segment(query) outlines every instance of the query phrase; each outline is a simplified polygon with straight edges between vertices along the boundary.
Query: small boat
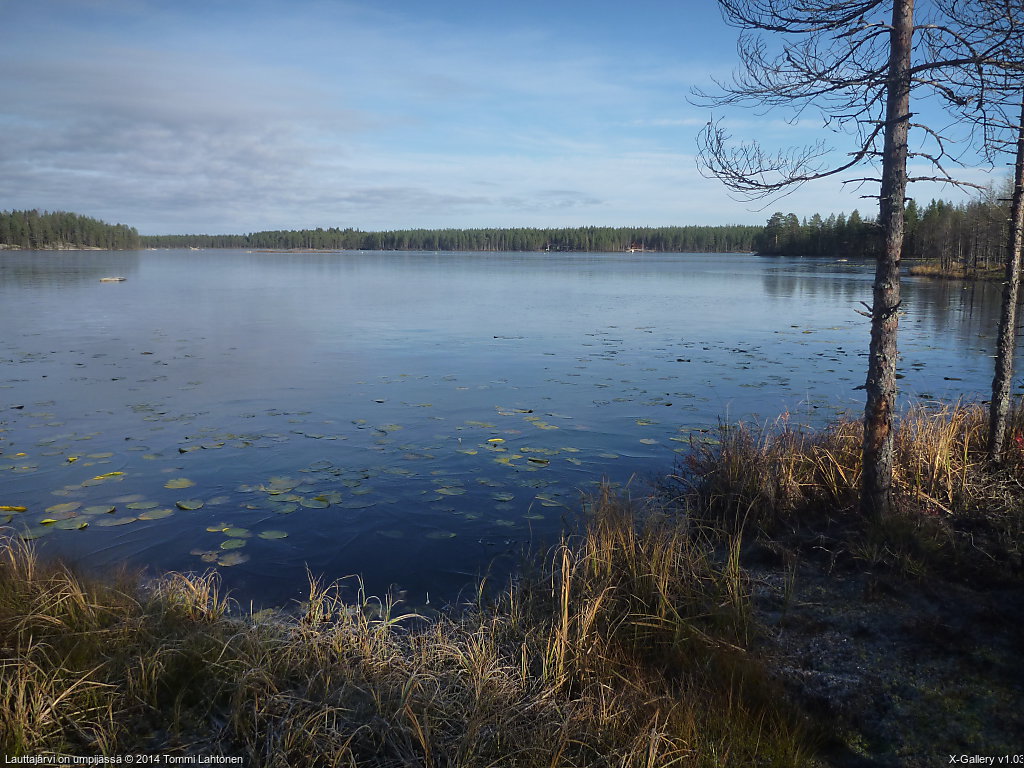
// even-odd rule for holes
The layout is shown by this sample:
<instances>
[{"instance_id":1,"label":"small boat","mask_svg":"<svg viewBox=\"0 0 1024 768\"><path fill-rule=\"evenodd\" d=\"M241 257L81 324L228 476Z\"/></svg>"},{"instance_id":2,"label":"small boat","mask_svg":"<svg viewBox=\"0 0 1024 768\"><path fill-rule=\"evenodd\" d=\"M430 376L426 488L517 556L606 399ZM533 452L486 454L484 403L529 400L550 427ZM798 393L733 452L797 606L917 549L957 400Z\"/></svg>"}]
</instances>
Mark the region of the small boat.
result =
<instances>
[{"instance_id":1,"label":"small boat","mask_svg":"<svg viewBox=\"0 0 1024 768\"><path fill-rule=\"evenodd\" d=\"M121 282L126 281L127 278L122 276L116 276L112 277L106 277L100 278L100 282Z\"/></svg>"}]
</instances>

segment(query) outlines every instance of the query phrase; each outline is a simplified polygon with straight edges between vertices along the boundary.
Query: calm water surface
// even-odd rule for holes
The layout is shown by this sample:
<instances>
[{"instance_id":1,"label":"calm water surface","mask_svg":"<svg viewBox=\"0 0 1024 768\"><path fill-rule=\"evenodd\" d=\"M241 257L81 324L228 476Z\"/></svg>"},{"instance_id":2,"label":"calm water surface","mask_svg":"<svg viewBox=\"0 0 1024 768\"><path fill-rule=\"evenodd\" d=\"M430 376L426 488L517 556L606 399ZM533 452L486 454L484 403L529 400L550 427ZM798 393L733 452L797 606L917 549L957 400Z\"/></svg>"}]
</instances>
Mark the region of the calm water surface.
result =
<instances>
[{"instance_id":1,"label":"calm water surface","mask_svg":"<svg viewBox=\"0 0 1024 768\"><path fill-rule=\"evenodd\" d=\"M0 253L0 505L28 507L26 512L0 512L0 523L39 536L40 545L101 568L120 563L178 570L217 567L238 597L274 604L302 596L307 568L330 579L360 573L372 593L405 587L413 604L450 597L484 571L507 572L525 544L551 541L578 509L580 496L603 478L626 485L668 472L692 429L713 426L721 419L772 419L786 410L803 422L819 423L839 411L861 411L868 321L855 312L870 298L871 266L827 260L760 258L746 255L618 254L249 253L242 251ZM999 287L907 279L901 332L901 401L979 399L989 390ZM108 275L125 275L124 283L100 283Z\"/></svg>"}]
</instances>

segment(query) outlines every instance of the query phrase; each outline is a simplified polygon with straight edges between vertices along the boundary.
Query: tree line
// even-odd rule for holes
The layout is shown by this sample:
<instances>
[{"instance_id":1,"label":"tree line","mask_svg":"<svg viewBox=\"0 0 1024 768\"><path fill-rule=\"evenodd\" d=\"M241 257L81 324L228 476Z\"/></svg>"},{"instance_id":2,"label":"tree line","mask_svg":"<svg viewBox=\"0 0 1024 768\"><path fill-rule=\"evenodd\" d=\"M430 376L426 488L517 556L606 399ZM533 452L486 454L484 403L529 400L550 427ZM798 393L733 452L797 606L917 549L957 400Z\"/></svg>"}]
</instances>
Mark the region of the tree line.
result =
<instances>
[{"instance_id":1,"label":"tree line","mask_svg":"<svg viewBox=\"0 0 1024 768\"><path fill-rule=\"evenodd\" d=\"M958 264L973 271L1000 267L1005 261L1010 214L1007 198L990 190L976 199L958 204L935 199L922 208L912 199L906 205L902 258L936 261L946 270ZM801 220L794 214L774 213L753 241L753 249L765 255L822 256L878 258L884 246L882 230L875 217L863 217L856 209L847 216L842 213L823 217L818 214Z\"/></svg>"},{"instance_id":2,"label":"tree line","mask_svg":"<svg viewBox=\"0 0 1024 768\"><path fill-rule=\"evenodd\" d=\"M376 232L336 228L263 231L239 235L178 235L142 236L134 229L69 212L0 211L0 245L31 249L86 247L113 249L198 247L203 248L361 250L624 252L631 249L661 252L756 252L768 255L876 258L884 245L876 218L862 216L859 211L799 218L793 213L774 212L764 226L746 225L621 228L606 227L548 228L411 229ZM936 260L945 267L960 264L974 270L998 266L1004 260L1009 211L1005 199L990 191L974 201L957 204L934 199L921 210L912 199L907 205L903 258Z\"/></svg>"},{"instance_id":3,"label":"tree line","mask_svg":"<svg viewBox=\"0 0 1024 768\"><path fill-rule=\"evenodd\" d=\"M348 228L261 231L242 235L176 235L142 236L142 244L147 247L166 248L182 247L270 249L485 251L625 251L630 249L669 252L736 252L753 250L753 241L762 227L754 225L728 225L722 226L624 227L529 228L413 229L371 232Z\"/></svg>"},{"instance_id":4,"label":"tree line","mask_svg":"<svg viewBox=\"0 0 1024 768\"><path fill-rule=\"evenodd\" d=\"M63 211L49 212L36 210L0 211L0 247L4 246L25 249L98 248L108 250L137 249L141 247L141 239L136 229L122 224L109 224L93 218Z\"/></svg>"},{"instance_id":5,"label":"tree line","mask_svg":"<svg viewBox=\"0 0 1024 768\"><path fill-rule=\"evenodd\" d=\"M622 252L630 249L663 252L756 252L765 255L877 258L884 244L877 217L864 217L856 208L850 213L817 214L801 219L794 213L775 212L764 225L688 226L635 228L589 227L550 229L529 228L419 229L370 232L348 228L261 231L242 235L168 235L140 237L143 246L161 248L231 248L254 249L484 251L547 251ZM991 190L976 199L958 204L935 199L922 208L912 199L906 205L906 232L903 245L903 258L939 261L946 268L958 263L974 270L999 266L1004 261L1009 212L1007 201Z\"/></svg>"}]
</instances>

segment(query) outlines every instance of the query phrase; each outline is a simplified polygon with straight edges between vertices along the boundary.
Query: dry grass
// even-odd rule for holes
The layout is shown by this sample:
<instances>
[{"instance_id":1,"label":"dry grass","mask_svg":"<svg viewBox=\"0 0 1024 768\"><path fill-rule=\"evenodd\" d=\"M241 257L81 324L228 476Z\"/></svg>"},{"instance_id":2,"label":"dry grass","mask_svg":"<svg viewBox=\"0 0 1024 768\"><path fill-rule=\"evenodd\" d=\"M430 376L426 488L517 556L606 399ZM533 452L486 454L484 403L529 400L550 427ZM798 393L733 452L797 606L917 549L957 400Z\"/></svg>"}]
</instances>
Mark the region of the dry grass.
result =
<instances>
[{"instance_id":1,"label":"dry grass","mask_svg":"<svg viewBox=\"0 0 1024 768\"><path fill-rule=\"evenodd\" d=\"M1013 413L1010 462L997 474L984 465L985 410L975 405L937 410L917 409L901 417L897 436L899 516L879 524L867 524L855 514L860 452L860 425L845 420L817 433L781 421L774 429L722 428L718 443L699 442L677 477L689 514L638 508L605 492L586 505L583 528L529 566L521 581L496 599L431 621L395 614L390 604L362 596L354 606L341 601L339 585L310 581L310 598L293 614L245 616L223 593L216 575L170 575L150 585L125 576L101 582L82 577L60 563L44 563L25 543L0 541L0 753L8 755L222 754L242 756L247 766L382 766L551 768L577 766L796 766L813 761L817 730L787 702L751 648L757 633L740 555L753 530L778 542L794 536L807 547L916 574L942 569L943 575L1020 572L1024 510L1024 414Z\"/></svg>"},{"instance_id":2,"label":"dry grass","mask_svg":"<svg viewBox=\"0 0 1024 768\"><path fill-rule=\"evenodd\" d=\"M297 616L241 617L221 592L216 575L172 575L142 590L137 582L101 583L82 578L60 564L43 564L26 544L5 540L0 569L0 752L11 755L159 753L241 755L247 766L661 766L801 765L812 743L808 730L745 647L752 631L747 590L733 549L718 557L706 534L651 512L637 516L627 503L605 494L588 506L586 528L540 559L533 576L492 603L431 622L393 615L389 605L365 598L360 606L342 603L338 587L311 580L310 598Z\"/></svg>"},{"instance_id":3,"label":"dry grass","mask_svg":"<svg viewBox=\"0 0 1024 768\"><path fill-rule=\"evenodd\" d=\"M901 415L895 427L894 492L899 514L879 522L864 521L857 512L861 469L861 422L842 418L823 430L804 429L783 418L768 428L722 425L715 440L694 440L693 450L678 468L674 486L697 516L735 530L738 522L775 539L787 532L814 537L838 523L846 553L874 561L898 561L906 572L923 574L933 568L965 567L964 575L978 576L978 569L1014 573L1020 571L1024 540L1024 409L1016 407L1010 420L1005 467L993 471L986 457L987 409L979 405L954 405L936 408L916 407Z\"/></svg>"},{"instance_id":4,"label":"dry grass","mask_svg":"<svg viewBox=\"0 0 1024 768\"><path fill-rule=\"evenodd\" d=\"M945 266L937 262L932 261L912 264L908 269L908 274L912 276L920 276L947 279L993 279L1000 280L1004 278L1005 269L1001 266L988 267L981 269L975 269L961 263L955 263Z\"/></svg>"}]
</instances>

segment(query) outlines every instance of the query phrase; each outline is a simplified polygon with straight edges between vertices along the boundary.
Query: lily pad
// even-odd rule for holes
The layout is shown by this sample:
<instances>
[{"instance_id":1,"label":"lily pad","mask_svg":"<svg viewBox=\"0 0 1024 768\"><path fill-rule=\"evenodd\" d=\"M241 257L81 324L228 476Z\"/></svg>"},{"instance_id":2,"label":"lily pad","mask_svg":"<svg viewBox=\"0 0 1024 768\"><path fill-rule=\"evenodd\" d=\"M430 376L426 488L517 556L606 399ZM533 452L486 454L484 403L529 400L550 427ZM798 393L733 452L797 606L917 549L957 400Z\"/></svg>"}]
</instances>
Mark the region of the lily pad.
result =
<instances>
[{"instance_id":1,"label":"lily pad","mask_svg":"<svg viewBox=\"0 0 1024 768\"><path fill-rule=\"evenodd\" d=\"M251 538L252 532L248 529L240 527L229 527L222 530L227 536L239 539Z\"/></svg>"},{"instance_id":2,"label":"lily pad","mask_svg":"<svg viewBox=\"0 0 1024 768\"><path fill-rule=\"evenodd\" d=\"M270 478L268 482L264 487L268 490L290 491L298 485L299 485L300 481L284 476L276 476Z\"/></svg>"},{"instance_id":3,"label":"lily pad","mask_svg":"<svg viewBox=\"0 0 1024 768\"><path fill-rule=\"evenodd\" d=\"M218 522L207 526L206 530L209 532L221 532L225 530L231 526L225 522Z\"/></svg>"},{"instance_id":4,"label":"lily pad","mask_svg":"<svg viewBox=\"0 0 1024 768\"><path fill-rule=\"evenodd\" d=\"M288 537L288 533L280 530L265 530L258 534L259 539L272 540L282 539Z\"/></svg>"},{"instance_id":5,"label":"lily pad","mask_svg":"<svg viewBox=\"0 0 1024 768\"><path fill-rule=\"evenodd\" d=\"M9 512L23 512L27 511L27 507L18 505L0 505L0 511Z\"/></svg>"},{"instance_id":6,"label":"lily pad","mask_svg":"<svg viewBox=\"0 0 1024 768\"><path fill-rule=\"evenodd\" d=\"M25 541L38 539L51 533L52 529L46 526L35 526L26 529L19 534L20 538Z\"/></svg>"},{"instance_id":7,"label":"lily pad","mask_svg":"<svg viewBox=\"0 0 1024 768\"><path fill-rule=\"evenodd\" d=\"M146 510L137 517L141 520L154 520L166 518L174 514L174 510L167 508L162 508L158 509Z\"/></svg>"},{"instance_id":8,"label":"lily pad","mask_svg":"<svg viewBox=\"0 0 1024 768\"><path fill-rule=\"evenodd\" d=\"M191 511L200 509L204 506L204 502L201 500L194 499L190 500L184 500L175 502L175 506L182 510Z\"/></svg>"},{"instance_id":9,"label":"lily pad","mask_svg":"<svg viewBox=\"0 0 1024 768\"><path fill-rule=\"evenodd\" d=\"M243 554L239 552L230 552L216 559L217 564L221 566L228 567L238 565L246 562L250 559L248 555Z\"/></svg>"},{"instance_id":10,"label":"lily pad","mask_svg":"<svg viewBox=\"0 0 1024 768\"><path fill-rule=\"evenodd\" d=\"M68 519L60 520L54 523L53 527L57 529L68 530L76 530L88 527L89 523L83 519L77 518L70 518Z\"/></svg>"},{"instance_id":11,"label":"lily pad","mask_svg":"<svg viewBox=\"0 0 1024 768\"><path fill-rule=\"evenodd\" d=\"M87 515L94 515L109 514L116 511L116 507L112 505L96 505L87 507L81 511L82 514Z\"/></svg>"},{"instance_id":12,"label":"lily pad","mask_svg":"<svg viewBox=\"0 0 1024 768\"><path fill-rule=\"evenodd\" d=\"M445 540L455 538L456 534L453 532L441 530L429 532L425 538L437 540Z\"/></svg>"},{"instance_id":13,"label":"lily pad","mask_svg":"<svg viewBox=\"0 0 1024 768\"><path fill-rule=\"evenodd\" d=\"M97 481L101 481L116 478L121 478L126 474L122 471L111 471L113 472L104 473L96 476L91 479Z\"/></svg>"},{"instance_id":14,"label":"lily pad","mask_svg":"<svg viewBox=\"0 0 1024 768\"><path fill-rule=\"evenodd\" d=\"M346 509L357 510L366 509L375 506L375 502L368 500L362 500L355 499L342 503L341 506Z\"/></svg>"},{"instance_id":15,"label":"lily pad","mask_svg":"<svg viewBox=\"0 0 1024 768\"><path fill-rule=\"evenodd\" d=\"M241 548L245 546L247 542L243 539L237 538L231 538L224 541L220 544L220 549L225 550L229 550Z\"/></svg>"},{"instance_id":16,"label":"lily pad","mask_svg":"<svg viewBox=\"0 0 1024 768\"><path fill-rule=\"evenodd\" d=\"M126 509L137 510L147 510L154 509L159 506L157 502L153 501L136 501L138 502L133 502L126 505Z\"/></svg>"},{"instance_id":17,"label":"lily pad","mask_svg":"<svg viewBox=\"0 0 1024 768\"><path fill-rule=\"evenodd\" d=\"M313 509L323 509L330 506L330 502L325 499L317 497L309 498L311 497L304 497L298 503L303 507Z\"/></svg>"},{"instance_id":18,"label":"lily pad","mask_svg":"<svg viewBox=\"0 0 1024 768\"><path fill-rule=\"evenodd\" d=\"M277 514L290 514L296 511L299 507L299 505L294 503L284 503L280 504L275 504L271 506L272 511Z\"/></svg>"},{"instance_id":19,"label":"lily pad","mask_svg":"<svg viewBox=\"0 0 1024 768\"><path fill-rule=\"evenodd\" d=\"M64 515L68 515L81 507L81 502L66 502L49 507L45 510L47 514L53 517L59 517Z\"/></svg>"},{"instance_id":20,"label":"lily pad","mask_svg":"<svg viewBox=\"0 0 1024 768\"><path fill-rule=\"evenodd\" d=\"M194 482L186 478L174 478L165 483L165 488L172 489L182 489L191 487L195 485Z\"/></svg>"},{"instance_id":21,"label":"lily pad","mask_svg":"<svg viewBox=\"0 0 1024 768\"><path fill-rule=\"evenodd\" d=\"M192 549L189 554L200 557L205 562L215 562L220 554L216 551L196 549Z\"/></svg>"},{"instance_id":22,"label":"lily pad","mask_svg":"<svg viewBox=\"0 0 1024 768\"><path fill-rule=\"evenodd\" d=\"M122 517L104 518L99 519L95 524L99 527L112 527L124 525L132 523L138 520L138 518L133 516L120 516Z\"/></svg>"},{"instance_id":23,"label":"lily pad","mask_svg":"<svg viewBox=\"0 0 1024 768\"><path fill-rule=\"evenodd\" d=\"M274 502L297 502L301 500L302 496L295 493L283 491L269 490L268 493L268 500Z\"/></svg>"}]
</instances>

